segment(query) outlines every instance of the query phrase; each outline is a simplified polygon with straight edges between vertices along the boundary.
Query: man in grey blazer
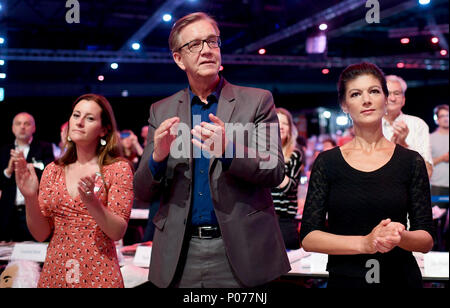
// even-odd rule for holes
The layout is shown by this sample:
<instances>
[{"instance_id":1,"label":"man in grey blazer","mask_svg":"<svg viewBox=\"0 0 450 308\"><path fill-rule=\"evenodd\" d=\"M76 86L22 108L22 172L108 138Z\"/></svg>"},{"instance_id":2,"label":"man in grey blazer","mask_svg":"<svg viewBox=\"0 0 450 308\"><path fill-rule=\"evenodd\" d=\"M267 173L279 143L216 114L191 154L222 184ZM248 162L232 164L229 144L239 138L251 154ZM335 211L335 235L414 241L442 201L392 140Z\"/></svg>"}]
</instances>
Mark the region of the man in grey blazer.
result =
<instances>
[{"instance_id":1,"label":"man in grey blazer","mask_svg":"<svg viewBox=\"0 0 450 308\"><path fill-rule=\"evenodd\" d=\"M185 71L189 82L189 87L169 97L151 105L147 144L134 180L135 196L144 201L150 201L156 195L160 194L160 208L153 221L156 227L153 243L149 275L149 280L159 287L250 287L263 285L288 272L290 267L270 194L271 188L279 185L284 177L284 162L278 128L278 122L272 96L269 91L232 85L218 74L221 62L219 29L216 22L205 13L193 13L182 18L175 23L169 38L169 43L176 64Z\"/></svg>"}]
</instances>

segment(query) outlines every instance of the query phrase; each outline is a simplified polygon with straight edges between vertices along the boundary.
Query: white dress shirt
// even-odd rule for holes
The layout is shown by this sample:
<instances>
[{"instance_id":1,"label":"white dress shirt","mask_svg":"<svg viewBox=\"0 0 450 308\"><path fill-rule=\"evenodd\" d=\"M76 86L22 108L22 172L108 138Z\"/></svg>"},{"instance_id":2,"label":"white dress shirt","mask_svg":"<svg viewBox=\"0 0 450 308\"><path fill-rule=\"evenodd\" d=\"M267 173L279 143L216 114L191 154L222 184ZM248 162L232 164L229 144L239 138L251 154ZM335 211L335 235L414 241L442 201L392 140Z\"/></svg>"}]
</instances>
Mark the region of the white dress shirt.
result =
<instances>
[{"instance_id":1,"label":"white dress shirt","mask_svg":"<svg viewBox=\"0 0 450 308\"><path fill-rule=\"evenodd\" d=\"M408 136L407 136L405 141L408 146L408 148L417 152L422 156L425 161L432 165L433 163L431 152L431 147L429 135L429 128L427 124L421 119L415 116L408 115L403 113L399 113L401 114L395 119L394 123L399 121L403 121L407 126L409 130ZM385 137L390 141L392 137L394 132L393 124L392 126L384 117L382 120L383 133Z\"/></svg>"},{"instance_id":2,"label":"white dress shirt","mask_svg":"<svg viewBox=\"0 0 450 308\"><path fill-rule=\"evenodd\" d=\"M27 158L30 148L30 144L24 145L18 145L17 141L15 141L15 150L23 152L25 159ZM16 195L15 204L18 205L23 205L25 204L25 200L24 197L17 186L16 187ZM8 179L11 178L12 175L8 175L6 172L6 168L3 173ZM31 144L31 139L30 142Z\"/></svg>"}]
</instances>

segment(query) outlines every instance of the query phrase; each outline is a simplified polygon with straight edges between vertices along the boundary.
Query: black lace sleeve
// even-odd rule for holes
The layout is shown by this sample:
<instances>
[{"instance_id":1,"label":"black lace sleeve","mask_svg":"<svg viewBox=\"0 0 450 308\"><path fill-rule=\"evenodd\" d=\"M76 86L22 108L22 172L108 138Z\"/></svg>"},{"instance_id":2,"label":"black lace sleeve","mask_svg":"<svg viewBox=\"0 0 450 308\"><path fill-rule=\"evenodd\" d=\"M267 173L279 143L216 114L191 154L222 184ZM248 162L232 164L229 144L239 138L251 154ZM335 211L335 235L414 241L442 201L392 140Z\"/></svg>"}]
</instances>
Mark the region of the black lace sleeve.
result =
<instances>
[{"instance_id":1,"label":"black lace sleeve","mask_svg":"<svg viewBox=\"0 0 450 308\"><path fill-rule=\"evenodd\" d=\"M412 161L412 169L411 180L409 190L410 199L408 211L410 222L410 231L419 230L423 230L428 232L434 239L435 235L434 225L432 218L431 201L430 186L427 171L424 160L418 153L414 153L414 157Z\"/></svg>"},{"instance_id":2,"label":"black lace sleeve","mask_svg":"<svg viewBox=\"0 0 450 308\"><path fill-rule=\"evenodd\" d=\"M324 153L321 153L316 159L313 166L310 178L307 195L302 218L300 236L301 241L311 232L315 230L325 230L325 225L327 210L327 202L329 191L329 182L326 175L325 170Z\"/></svg>"}]
</instances>

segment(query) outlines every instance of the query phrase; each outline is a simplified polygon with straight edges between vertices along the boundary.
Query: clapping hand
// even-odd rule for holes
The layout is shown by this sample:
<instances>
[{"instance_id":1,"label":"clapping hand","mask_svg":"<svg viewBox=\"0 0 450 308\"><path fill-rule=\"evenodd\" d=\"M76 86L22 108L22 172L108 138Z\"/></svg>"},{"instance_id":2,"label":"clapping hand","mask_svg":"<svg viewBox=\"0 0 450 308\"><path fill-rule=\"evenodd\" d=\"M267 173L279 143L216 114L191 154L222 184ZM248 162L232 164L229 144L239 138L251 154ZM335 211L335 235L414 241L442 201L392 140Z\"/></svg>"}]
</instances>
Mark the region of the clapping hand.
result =
<instances>
[{"instance_id":1,"label":"clapping hand","mask_svg":"<svg viewBox=\"0 0 450 308\"><path fill-rule=\"evenodd\" d=\"M81 201L86 205L94 204L92 203L99 200L98 199L95 193L95 183L97 176L96 174L92 174L94 175L84 177L80 179L78 183L78 187L77 187L80 197Z\"/></svg>"},{"instance_id":2,"label":"clapping hand","mask_svg":"<svg viewBox=\"0 0 450 308\"><path fill-rule=\"evenodd\" d=\"M191 131L192 135L197 138L204 142L201 142L193 137L192 143L199 148L206 151L210 153L211 156L222 157L226 149L228 142L225 132L225 125L223 121L219 118L213 114L209 114L209 117L212 123L203 122L199 125L196 125Z\"/></svg>"},{"instance_id":3,"label":"clapping hand","mask_svg":"<svg viewBox=\"0 0 450 308\"><path fill-rule=\"evenodd\" d=\"M14 160L14 167L16 183L17 186L24 197L31 197L37 194L39 187L39 181L33 166L32 164L27 164L22 152L22 155L18 155Z\"/></svg>"},{"instance_id":4,"label":"clapping hand","mask_svg":"<svg viewBox=\"0 0 450 308\"><path fill-rule=\"evenodd\" d=\"M409 129L405 122L401 121L397 121L399 122L394 122L393 127L394 131L392 136L391 141L397 144L407 147L406 140L407 137L409 133Z\"/></svg>"}]
</instances>

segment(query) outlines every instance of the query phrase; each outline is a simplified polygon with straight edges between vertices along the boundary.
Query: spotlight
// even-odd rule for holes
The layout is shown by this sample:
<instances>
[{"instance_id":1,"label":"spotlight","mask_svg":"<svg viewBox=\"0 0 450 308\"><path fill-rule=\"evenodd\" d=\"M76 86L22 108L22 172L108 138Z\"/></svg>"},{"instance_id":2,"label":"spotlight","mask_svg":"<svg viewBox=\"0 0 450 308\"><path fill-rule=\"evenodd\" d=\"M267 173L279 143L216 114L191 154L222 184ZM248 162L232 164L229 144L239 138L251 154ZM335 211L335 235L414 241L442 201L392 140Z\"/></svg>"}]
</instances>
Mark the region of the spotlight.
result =
<instances>
[{"instance_id":1,"label":"spotlight","mask_svg":"<svg viewBox=\"0 0 450 308\"><path fill-rule=\"evenodd\" d=\"M341 115L336 118L336 124L340 126L346 126L348 123L348 117L344 115Z\"/></svg>"},{"instance_id":2,"label":"spotlight","mask_svg":"<svg viewBox=\"0 0 450 308\"><path fill-rule=\"evenodd\" d=\"M138 50L140 49L141 45L138 43L136 42L131 45L132 49L137 51Z\"/></svg>"},{"instance_id":3,"label":"spotlight","mask_svg":"<svg viewBox=\"0 0 450 308\"><path fill-rule=\"evenodd\" d=\"M261 56L262 55L266 54L266 49L262 48L258 50L258 52Z\"/></svg>"},{"instance_id":4,"label":"spotlight","mask_svg":"<svg viewBox=\"0 0 450 308\"><path fill-rule=\"evenodd\" d=\"M410 43L410 39L406 37L404 38L403 38L400 40L401 44L409 44Z\"/></svg>"},{"instance_id":5,"label":"spotlight","mask_svg":"<svg viewBox=\"0 0 450 308\"><path fill-rule=\"evenodd\" d=\"M432 37L431 39L431 43L435 44L439 43L439 38L437 37Z\"/></svg>"},{"instance_id":6,"label":"spotlight","mask_svg":"<svg viewBox=\"0 0 450 308\"><path fill-rule=\"evenodd\" d=\"M446 49L442 49L440 52L441 55L443 56L447 56L448 55L448 51Z\"/></svg>"},{"instance_id":7,"label":"spotlight","mask_svg":"<svg viewBox=\"0 0 450 308\"><path fill-rule=\"evenodd\" d=\"M420 5L424 6L430 4L431 0L420 0L418 1Z\"/></svg>"},{"instance_id":8,"label":"spotlight","mask_svg":"<svg viewBox=\"0 0 450 308\"><path fill-rule=\"evenodd\" d=\"M6 77L6 73L0 73L0 79L5 79Z\"/></svg>"},{"instance_id":9,"label":"spotlight","mask_svg":"<svg viewBox=\"0 0 450 308\"><path fill-rule=\"evenodd\" d=\"M111 64L110 67L114 70L116 70L118 67L119 66L117 62L116 64L115 62Z\"/></svg>"},{"instance_id":10,"label":"spotlight","mask_svg":"<svg viewBox=\"0 0 450 308\"><path fill-rule=\"evenodd\" d=\"M329 74L330 70L329 72L329 69L325 68L323 69L322 70L322 74L327 75L325 74Z\"/></svg>"},{"instance_id":11,"label":"spotlight","mask_svg":"<svg viewBox=\"0 0 450 308\"><path fill-rule=\"evenodd\" d=\"M169 14L164 14L163 17L163 21L168 22L172 20L172 16Z\"/></svg>"},{"instance_id":12,"label":"spotlight","mask_svg":"<svg viewBox=\"0 0 450 308\"><path fill-rule=\"evenodd\" d=\"M2 59L0 59L0 66L3 66L5 63L6 62Z\"/></svg>"},{"instance_id":13,"label":"spotlight","mask_svg":"<svg viewBox=\"0 0 450 308\"><path fill-rule=\"evenodd\" d=\"M403 62L399 62L398 64L397 62L397 68L401 68L400 69L405 67L405 64Z\"/></svg>"},{"instance_id":14,"label":"spotlight","mask_svg":"<svg viewBox=\"0 0 450 308\"><path fill-rule=\"evenodd\" d=\"M99 75L98 78L99 81L104 81L104 76L103 75Z\"/></svg>"},{"instance_id":15,"label":"spotlight","mask_svg":"<svg viewBox=\"0 0 450 308\"><path fill-rule=\"evenodd\" d=\"M327 24L323 23L319 25L319 29L322 31L324 31L328 28Z\"/></svg>"},{"instance_id":16,"label":"spotlight","mask_svg":"<svg viewBox=\"0 0 450 308\"><path fill-rule=\"evenodd\" d=\"M0 44L4 44L5 40L3 37L0 37Z\"/></svg>"},{"instance_id":17,"label":"spotlight","mask_svg":"<svg viewBox=\"0 0 450 308\"><path fill-rule=\"evenodd\" d=\"M331 112L326 110L327 111L325 111L322 113L323 117L329 119L331 116Z\"/></svg>"}]
</instances>

